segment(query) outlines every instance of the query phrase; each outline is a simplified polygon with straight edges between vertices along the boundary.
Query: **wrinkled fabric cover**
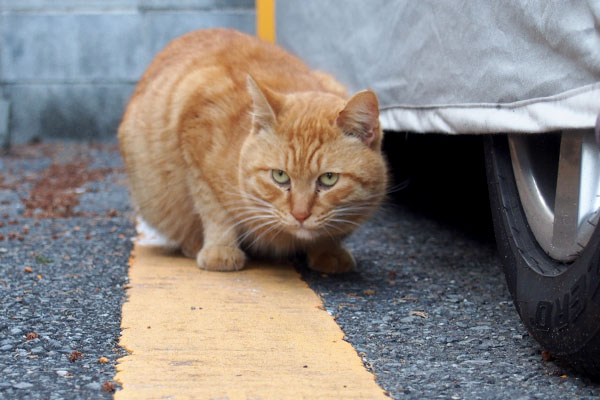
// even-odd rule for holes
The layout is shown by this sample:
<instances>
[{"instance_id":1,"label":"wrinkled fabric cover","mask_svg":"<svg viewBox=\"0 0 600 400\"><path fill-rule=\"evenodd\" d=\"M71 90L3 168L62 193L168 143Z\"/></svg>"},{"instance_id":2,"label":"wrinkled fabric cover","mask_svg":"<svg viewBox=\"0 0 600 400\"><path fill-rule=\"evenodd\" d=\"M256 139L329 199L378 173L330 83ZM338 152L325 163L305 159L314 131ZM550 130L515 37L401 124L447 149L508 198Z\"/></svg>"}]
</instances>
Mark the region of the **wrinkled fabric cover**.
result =
<instances>
[{"instance_id":1,"label":"wrinkled fabric cover","mask_svg":"<svg viewBox=\"0 0 600 400\"><path fill-rule=\"evenodd\" d=\"M330 72L353 91L369 87L377 92L382 110L381 120L386 129L420 132L468 133L521 132L541 132L572 128L593 128L600 109L600 0L513 0L509 2L497 0L343 0L305 0L301 1L279 0L276 4L277 42L304 60L313 68Z\"/></svg>"}]
</instances>

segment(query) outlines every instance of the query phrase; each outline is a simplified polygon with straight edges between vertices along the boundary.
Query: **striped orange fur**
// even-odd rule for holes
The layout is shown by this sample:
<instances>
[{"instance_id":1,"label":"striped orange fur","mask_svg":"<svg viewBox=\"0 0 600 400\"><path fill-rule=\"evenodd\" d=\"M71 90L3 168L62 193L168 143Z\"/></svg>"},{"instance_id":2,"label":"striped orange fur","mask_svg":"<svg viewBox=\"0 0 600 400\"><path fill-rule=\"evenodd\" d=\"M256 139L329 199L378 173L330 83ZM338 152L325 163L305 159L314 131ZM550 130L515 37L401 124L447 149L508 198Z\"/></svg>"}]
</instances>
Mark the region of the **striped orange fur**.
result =
<instances>
[{"instance_id":1,"label":"striped orange fur","mask_svg":"<svg viewBox=\"0 0 600 400\"><path fill-rule=\"evenodd\" d=\"M274 45L232 30L215 29L192 32L173 41L157 56L140 81L127 107L118 134L134 202L143 219L168 238L179 244L184 254L197 260L199 267L212 270L238 270L244 266L247 251L279 256L301 251L306 252L310 268L331 273L345 272L354 267L354 259L340 242L369 216L385 196L387 181L386 163L381 153L382 132L379 125L377 97L368 89L350 98L342 85L326 74L309 70L301 61Z\"/></svg>"}]
</instances>

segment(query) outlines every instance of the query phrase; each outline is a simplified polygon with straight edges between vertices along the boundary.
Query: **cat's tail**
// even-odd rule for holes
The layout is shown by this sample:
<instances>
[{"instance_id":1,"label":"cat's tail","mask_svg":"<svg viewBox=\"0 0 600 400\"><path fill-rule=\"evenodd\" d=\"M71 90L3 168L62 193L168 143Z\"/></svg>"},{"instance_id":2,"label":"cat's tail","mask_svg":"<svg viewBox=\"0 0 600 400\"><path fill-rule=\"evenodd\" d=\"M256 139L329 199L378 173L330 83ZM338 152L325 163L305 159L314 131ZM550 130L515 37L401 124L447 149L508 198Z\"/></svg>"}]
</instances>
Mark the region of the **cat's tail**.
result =
<instances>
[{"instance_id":1,"label":"cat's tail","mask_svg":"<svg viewBox=\"0 0 600 400\"><path fill-rule=\"evenodd\" d=\"M165 249L174 251L179 249L180 245L174 241L168 239L162 235L146 222L142 217L138 215L136 219L136 228L137 234L136 243L143 246L160 247Z\"/></svg>"}]
</instances>

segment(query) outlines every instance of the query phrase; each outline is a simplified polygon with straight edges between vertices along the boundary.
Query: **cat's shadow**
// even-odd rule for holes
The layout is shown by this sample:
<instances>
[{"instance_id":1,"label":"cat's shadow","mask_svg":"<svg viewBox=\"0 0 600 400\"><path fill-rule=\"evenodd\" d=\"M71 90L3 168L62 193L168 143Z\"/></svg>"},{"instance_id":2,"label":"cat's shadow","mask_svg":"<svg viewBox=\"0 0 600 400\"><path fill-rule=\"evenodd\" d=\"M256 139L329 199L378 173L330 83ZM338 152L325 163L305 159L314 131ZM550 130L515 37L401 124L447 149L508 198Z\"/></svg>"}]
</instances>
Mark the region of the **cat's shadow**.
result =
<instances>
[{"instance_id":1,"label":"cat's shadow","mask_svg":"<svg viewBox=\"0 0 600 400\"><path fill-rule=\"evenodd\" d=\"M284 258L278 258L266 257L253 254L248 256L248 260L242 271L257 270L266 270L279 271L294 270L299 273L303 280L317 281L322 279L326 279L336 281L351 281L356 282L361 280L362 276L360 270L360 264L355 270L341 274L326 274L322 272L312 270L308 268L305 254L300 253ZM180 249L168 246L154 245L153 246L143 245L143 250L145 254L155 257L166 257L173 260L184 260L191 265L194 260L188 257L184 256ZM218 273L230 273L234 274L241 271L229 271L225 272L217 271L212 271Z\"/></svg>"},{"instance_id":2,"label":"cat's shadow","mask_svg":"<svg viewBox=\"0 0 600 400\"><path fill-rule=\"evenodd\" d=\"M243 269L244 271L251 270L267 269L272 270L284 270L295 269L299 272L301 267L298 267L293 258L285 259L277 259L252 255L250 255L246 264ZM144 253L156 257L167 257L174 260L186 260L186 262L191 263L193 259L185 256L180 249L172 247L159 245L149 246L144 245L143 248ZM228 271L224 273L235 273L240 271ZM222 271L213 271L217 273Z\"/></svg>"},{"instance_id":3,"label":"cat's shadow","mask_svg":"<svg viewBox=\"0 0 600 400\"><path fill-rule=\"evenodd\" d=\"M307 262L305 254L299 253L289 258L288 262L301 276L301 278L307 282L321 281L342 282L358 282L362 281L361 268L361 262L357 260L358 264L355 269L341 274L334 274L326 273L310 269Z\"/></svg>"}]
</instances>

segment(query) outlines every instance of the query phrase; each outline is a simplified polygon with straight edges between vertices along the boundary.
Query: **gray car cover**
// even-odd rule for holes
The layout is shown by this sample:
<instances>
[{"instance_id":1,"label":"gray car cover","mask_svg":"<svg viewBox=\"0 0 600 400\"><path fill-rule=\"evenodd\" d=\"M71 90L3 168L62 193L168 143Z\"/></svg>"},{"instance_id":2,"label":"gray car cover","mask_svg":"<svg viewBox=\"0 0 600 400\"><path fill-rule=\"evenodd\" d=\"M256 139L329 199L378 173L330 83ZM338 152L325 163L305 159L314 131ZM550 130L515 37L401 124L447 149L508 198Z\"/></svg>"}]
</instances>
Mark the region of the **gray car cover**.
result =
<instances>
[{"instance_id":1,"label":"gray car cover","mask_svg":"<svg viewBox=\"0 0 600 400\"><path fill-rule=\"evenodd\" d=\"M600 108L600 0L394 0L305 0L301 1L279 0L276 4L276 24L277 42L316 69L331 73L352 91L371 88L378 94L381 108L381 121L384 129L417 132L463 133L542 132L593 127Z\"/></svg>"}]
</instances>

